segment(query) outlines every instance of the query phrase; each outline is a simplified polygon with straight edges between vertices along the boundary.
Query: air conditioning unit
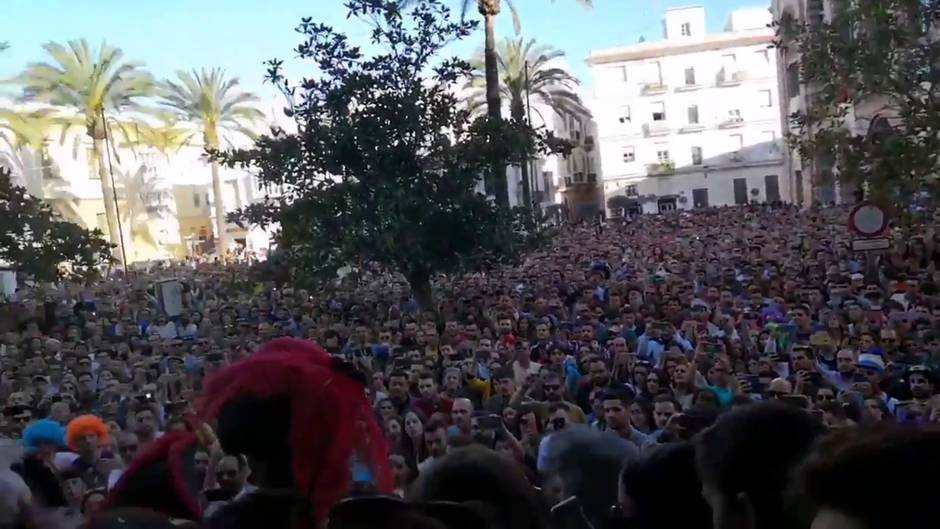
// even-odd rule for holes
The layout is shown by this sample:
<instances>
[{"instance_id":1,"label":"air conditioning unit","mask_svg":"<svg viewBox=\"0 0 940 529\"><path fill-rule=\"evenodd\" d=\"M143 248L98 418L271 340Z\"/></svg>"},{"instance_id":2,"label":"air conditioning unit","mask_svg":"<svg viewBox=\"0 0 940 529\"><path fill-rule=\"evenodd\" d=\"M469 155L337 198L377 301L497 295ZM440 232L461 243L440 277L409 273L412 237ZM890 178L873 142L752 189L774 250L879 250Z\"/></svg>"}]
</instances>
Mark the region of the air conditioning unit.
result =
<instances>
[{"instance_id":1,"label":"air conditioning unit","mask_svg":"<svg viewBox=\"0 0 940 529\"><path fill-rule=\"evenodd\" d=\"M574 172L572 178L575 183L579 183L584 182L585 177L583 172Z\"/></svg>"}]
</instances>

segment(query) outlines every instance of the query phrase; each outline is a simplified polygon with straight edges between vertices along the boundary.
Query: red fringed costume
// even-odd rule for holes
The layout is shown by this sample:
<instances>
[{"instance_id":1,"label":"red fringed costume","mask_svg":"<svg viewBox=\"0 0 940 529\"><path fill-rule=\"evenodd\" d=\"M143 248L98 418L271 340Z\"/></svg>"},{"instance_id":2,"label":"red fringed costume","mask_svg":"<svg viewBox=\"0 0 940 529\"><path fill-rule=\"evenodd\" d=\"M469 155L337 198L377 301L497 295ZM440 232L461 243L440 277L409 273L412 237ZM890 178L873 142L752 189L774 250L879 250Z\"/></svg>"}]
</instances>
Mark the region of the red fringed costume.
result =
<instances>
[{"instance_id":1,"label":"red fringed costume","mask_svg":"<svg viewBox=\"0 0 940 529\"><path fill-rule=\"evenodd\" d=\"M310 498L317 522L325 520L331 508L348 493L354 459L367 466L375 479L375 485L380 493L392 493L393 479L387 462L388 450L387 443L365 396L363 384L348 366L331 358L326 351L308 341L284 338L268 342L252 356L218 372L207 380L201 411L202 419L210 423L224 413L226 407L244 397L285 403L289 408L284 444L290 451L290 477L294 488ZM253 424L244 424L246 434L259 435L249 431Z\"/></svg>"}]
</instances>

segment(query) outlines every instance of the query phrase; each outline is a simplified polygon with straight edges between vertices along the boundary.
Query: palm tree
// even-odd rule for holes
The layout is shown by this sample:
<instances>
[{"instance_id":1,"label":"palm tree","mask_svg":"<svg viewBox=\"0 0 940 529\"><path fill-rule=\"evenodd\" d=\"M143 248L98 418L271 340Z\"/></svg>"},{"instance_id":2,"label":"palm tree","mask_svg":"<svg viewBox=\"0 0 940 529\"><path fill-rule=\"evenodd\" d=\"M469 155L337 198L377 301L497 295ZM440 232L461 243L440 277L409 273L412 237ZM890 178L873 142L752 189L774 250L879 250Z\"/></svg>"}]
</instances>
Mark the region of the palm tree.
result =
<instances>
[{"instance_id":1,"label":"palm tree","mask_svg":"<svg viewBox=\"0 0 940 529\"><path fill-rule=\"evenodd\" d=\"M58 165L48 152L48 140L53 131L60 125L58 116L48 109L42 109L28 112L18 112L0 108L0 165L9 169L18 184L26 189L29 194L47 200L62 217L72 222L83 224L78 212L77 199L69 198L70 192L68 183L60 178ZM80 139L74 138L73 153L77 153L77 145Z\"/></svg>"},{"instance_id":2,"label":"palm tree","mask_svg":"<svg viewBox=\"0 0 940 529\"><path fill-rule=\"evenodd\" d=\"M177 114L178 119L187 121L199 127L206 150L219 150L223 132L233 132L252 138L257 135L247 127L263 119L264 115L254 104L260 100L251 93L238 91L238 78L226 79L224 70L219 68L189 72L177 72L179 82L165 81L162 96L162 104ZM215 208L218 255L223 256L225 248L225 215L218 161L212 160L211 165L213 192L215 199Z\"/></svg>"},{"instance_id":3,"label":"palm tree","mask_svg":"<svg viewBox=\"0 0 940 529\"><path fill-rule=\"evenodd\" d=\"M551 65L552 61L564 56L564 52L549 45L538 45L534 39L526 41L521 37L517 39L506 38L497 48L497 59L500 77L499 95L509 101L510 116L514 120L525 121L527 96L545 104L560 116L567 117L572 115L583 116L590 115L576 92L579 80L563 69ZM465 88L468 92L467 101L473 111L480 112L488 102L488 87L486 81L485 58L482 53L470 61L474 69L470 80ZM527 207L532 205L528 163L523 162L521 166L523 199Z\"/></svg>"},{"instance_id":4,"label":"palm tree","mask_svg":"<svg viewBox=\"0 0 940 529\"><path fill-rule=\"evenodd\" d=\"M69 120L65 125L81 123L93 143L93 156L101 186L111 244L118 246L121 239L111 183L105 162L105 141L108 136L110 123L118 115L129 111L142 110L139 101L152 94L155 86L152 76L142 68L142 63L124 62L122 50L103 43L97 51L93 50L84 39L69 41L66 46L51 41L42 47L52 59L52 63L31 63L16 80L23 87L23 99L71 109L76 113L75 119Z\"/></svg>"},{"instance_id":5,"label":"palm tree","mask_svg":"<svg viewBox=\"0 0 940 529\"><path fill-rule=\"evenodd\" d=\"M484 20L485 37L484 54L487 113L490 118L501 119L502 111L501 106L499 77L495 30L496 17L501 11L501 6L504 1L512 14L514 27L518 35L521 26L515 0L460 0L461 4L461 16L465 17L474 4ZM500 164L493 168L497 203L508 206L508 192L504 165ZM573 0L586 9L593 8L593 0ZM413 4L421 0L401 0L399 5L403 8Z\"/></svg>"},{"instance_id":6,"label":"palm tree","mask_svg":"<svg viewBox=\"0 0 940 529\"><path fill-rule=\"evenodd\" d=\"M14 178L18 178L18 184L24 186L32 196L43 197L43 172L47 168L44 163L48 158L46 151L46 140L55 124L55 118L49 110L40 110L24 113L0 108L0 139L5 145L0 152L0 163L10 170Z\"/></svg>"}]
</instances>

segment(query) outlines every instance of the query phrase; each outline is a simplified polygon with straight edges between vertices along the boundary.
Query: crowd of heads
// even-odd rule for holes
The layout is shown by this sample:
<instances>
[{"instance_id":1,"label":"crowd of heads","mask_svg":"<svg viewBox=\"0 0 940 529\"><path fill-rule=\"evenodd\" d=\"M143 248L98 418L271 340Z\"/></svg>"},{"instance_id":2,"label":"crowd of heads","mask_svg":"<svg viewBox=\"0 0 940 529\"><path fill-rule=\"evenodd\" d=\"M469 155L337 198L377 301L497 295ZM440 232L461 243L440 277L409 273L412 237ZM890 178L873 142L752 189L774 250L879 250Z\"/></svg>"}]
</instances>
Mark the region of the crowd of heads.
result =
<instances>
[{"instance_id":1,"label":"crowd of heads","mask_svg":"<svg viewBox=\"0 0 940 529\"><path fill-rule=\"evenodd\" d=\"M47 285L24 288L4 307L0 381L0 435L26 451L10 461L37 501L90 520L127 483L141 452L175 454L191 447L190 492L196 504L175 509L173 517L214 519L217 527L240 526L259 489L296 487L301 475L314 520L335 508L331 523L343 528L368 525L367 512L409 527L476 523L509 527L799 527L815 518L820 527L883 527L898 516L892 498L922 497L925 490L891 489L916 460L928 471L938 465L940 329L940 240L933 217L891 229L892 249L875 255L852 252L846 210L750 206L654 215L596 226L566 226L543 248L517 263L470 274L434 277L435 300L416 299L402 278L364 263L348 276L310 289L256 277L246 265L186 262L115 275L91 286ZM307 443L338 428L356 455L343 482L353 500L308 493L337 479L315 475L334 458L301 457ZM363 389L299 420L300 403L320 399L319 385L335 386L333 373ZM166 315L154 284L171 276L182 283L181 314ZM331 363L287 360L283 336L313 344ZM359 443L338 416L382 429ZM379 492L409 500L396 503Z\"/></svg>"}]
</instances>

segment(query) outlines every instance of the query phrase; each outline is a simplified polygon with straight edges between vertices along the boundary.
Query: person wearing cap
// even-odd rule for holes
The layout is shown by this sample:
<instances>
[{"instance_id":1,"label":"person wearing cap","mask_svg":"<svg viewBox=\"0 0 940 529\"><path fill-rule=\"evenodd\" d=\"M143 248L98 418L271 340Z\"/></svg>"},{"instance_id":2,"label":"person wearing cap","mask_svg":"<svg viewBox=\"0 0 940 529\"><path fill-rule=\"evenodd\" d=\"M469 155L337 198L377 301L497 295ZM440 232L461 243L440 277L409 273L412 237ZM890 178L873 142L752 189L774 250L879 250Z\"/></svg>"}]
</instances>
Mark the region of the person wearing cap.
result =
<instances>
[{"instance_id":1,"label":"person wearing cap","mask_svg":"<svg viewBox=\"0 0 940 529\"><path fill-rule=\"evenodd\" d=\"M24 456L22 460L13 464L10 468L19 475L30 489L33 499L37 506L50 507L63 507L67 506L65 494L57 477L54 460L58 450L65 448L65 429L56 422L44 419L31 423L23 432L23 438Z\"/></svg>"},{"instance_id":2,"label":"person wearing cap","mask_svg":"<svg viewBox=\"0 0 940 529\"><path fill-rule=\"evenodd\" d=\"M885 369L885 362L882 356L879 354L869 352L860 354L857 364L858 371L863 375L871 387L871 397L881 399L893 415L896 411L898 400L884 392L880 386Z\"/></svg>"}]
</instances>

